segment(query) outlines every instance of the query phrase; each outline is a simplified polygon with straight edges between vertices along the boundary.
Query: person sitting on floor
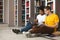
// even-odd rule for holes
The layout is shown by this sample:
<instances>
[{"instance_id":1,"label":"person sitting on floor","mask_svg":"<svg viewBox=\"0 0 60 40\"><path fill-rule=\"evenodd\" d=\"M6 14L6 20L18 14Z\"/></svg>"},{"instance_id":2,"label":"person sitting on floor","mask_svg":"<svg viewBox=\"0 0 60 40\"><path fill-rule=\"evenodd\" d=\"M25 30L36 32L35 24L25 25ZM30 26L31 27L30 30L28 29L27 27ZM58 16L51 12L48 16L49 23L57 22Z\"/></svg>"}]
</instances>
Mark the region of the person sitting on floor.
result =
<instances>
[{"instance_id":1,"label":"person sitting on floor","mask_svg":"<svg viewBox=\"0 0 60 40\"><path fill-rule=\"evenodd\" d=\"M38 26L42 24L43 24L43 23L45 20L46 14L45 16L44 10L44 6L41 6L39 9L39 15L37 15L37 17L34 21L34 23L28 22L26 26L27 27L22 28L21 30L17 29L12 29L13 32L19 34L17 33L21 33L25 31L26 32L32 28L32 26L36 26L37 23L38 25Z\"/></svg>"},{"instance_id":2,"label":"person sitting on floor","mask_svg":"<svg viewBox=\"0 0 60 40\"><path fill-rule=\"evenodd\" d=\"M48 6L46 6L44 10L46 14L47 15L45 19L45 23L41 25L38 27L33 26L31 30L28 31L28 33L36 33L47 34L51 34L56 31L58 27L57 28L59 21L59 20L58 16L54 13L51 12L51 8ZM40 17L37 18L42 19ZM27 32L26 31L26 33L27 33Z\"/></svg>"}]
</instances>

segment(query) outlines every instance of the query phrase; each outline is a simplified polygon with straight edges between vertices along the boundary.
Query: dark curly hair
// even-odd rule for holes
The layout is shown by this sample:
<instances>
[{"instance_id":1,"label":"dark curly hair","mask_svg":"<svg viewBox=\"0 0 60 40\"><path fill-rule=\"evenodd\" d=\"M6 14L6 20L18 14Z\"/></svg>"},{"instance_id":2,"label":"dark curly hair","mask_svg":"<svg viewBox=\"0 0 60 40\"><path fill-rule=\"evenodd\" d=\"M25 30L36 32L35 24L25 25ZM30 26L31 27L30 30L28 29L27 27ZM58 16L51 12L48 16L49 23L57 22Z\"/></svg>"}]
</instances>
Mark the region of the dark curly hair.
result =
<instances>
[{"instance_id":1,"label":"dark curly hair","mask_svg":"<svg viewBox=\"0 0 60 40\"><path fill-rule=\"evenodd\" d=\"M40 11L41 9L44 13L44 9L45 7L44 6L40 6L39 9Z\"/></svg>"}]
</instances>

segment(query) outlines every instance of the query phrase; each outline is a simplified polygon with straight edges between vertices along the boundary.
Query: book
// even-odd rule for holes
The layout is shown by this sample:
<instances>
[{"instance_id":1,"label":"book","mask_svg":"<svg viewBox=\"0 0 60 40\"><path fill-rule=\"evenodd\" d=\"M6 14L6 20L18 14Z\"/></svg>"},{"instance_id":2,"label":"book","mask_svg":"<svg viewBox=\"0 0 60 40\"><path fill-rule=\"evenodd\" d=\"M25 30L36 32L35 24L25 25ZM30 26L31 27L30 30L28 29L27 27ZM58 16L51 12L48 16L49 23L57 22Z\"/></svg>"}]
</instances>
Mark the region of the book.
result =
<instances>
[{"instance_id":1,"label":"book","mask_svg":"<svg viewBox=\"0 0 60 40\"><path fill-rule=\"evenodd\" d=\"M29 5L29 1L26 2L26 7L30 6Z\"/></svg>"},{"instance_id":2,"label":"book","mask_svg":"<svg viewBox=\"0 0 60 40\"><path fill-rule=\"evenodd\" d=\"M26 8L26 13L29 13L29 8Z\"/></svg>"},{"instance_id":3,"label":"book","mask_svg":"<svg viewBox=\"0 0 60 40\"><path fill-rule=\"evenodd\" d=\"M22 4L25 4L25 0L22 0Z\"/></svg>"},{"instance_id":4,"label":"book","mask_svg":"<svg viewBox=\"0 0 60 40\"><path fill-rule=\"evenodd\" d=\"M29 15L26 15L26 19L29 19Z\"/></svg>"}]
</instances>

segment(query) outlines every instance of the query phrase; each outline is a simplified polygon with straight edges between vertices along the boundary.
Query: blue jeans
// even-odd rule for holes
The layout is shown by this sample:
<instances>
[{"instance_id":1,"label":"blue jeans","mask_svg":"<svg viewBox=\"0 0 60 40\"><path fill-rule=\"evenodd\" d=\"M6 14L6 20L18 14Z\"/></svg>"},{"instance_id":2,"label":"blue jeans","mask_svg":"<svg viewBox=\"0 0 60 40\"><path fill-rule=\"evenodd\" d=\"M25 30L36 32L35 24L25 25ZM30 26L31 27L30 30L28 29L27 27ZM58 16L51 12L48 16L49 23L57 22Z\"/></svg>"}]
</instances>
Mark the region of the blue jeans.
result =
<instances>
[{"instance_id":1,"label":"blue jeans","mask_svg":"<svg viewBox=\"0 0 60 40\"><path fill-rule=\"evenodd\" d=\"M32 26L31 22L28 22L26 26L20 30L21 32L25 31L25 32L32 28Z\"/></svg>"}]
</instances>

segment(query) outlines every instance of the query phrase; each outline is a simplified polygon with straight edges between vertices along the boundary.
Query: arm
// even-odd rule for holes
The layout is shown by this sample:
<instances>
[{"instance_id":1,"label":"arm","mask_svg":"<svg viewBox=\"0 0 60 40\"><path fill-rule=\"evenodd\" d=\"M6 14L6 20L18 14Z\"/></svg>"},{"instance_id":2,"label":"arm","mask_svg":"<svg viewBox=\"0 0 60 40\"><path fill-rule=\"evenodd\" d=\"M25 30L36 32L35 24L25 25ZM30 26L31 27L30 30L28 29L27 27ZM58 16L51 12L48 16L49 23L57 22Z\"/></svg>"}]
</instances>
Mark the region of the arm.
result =
<instances>
[{"instance_id":1,"label":"arm","mask_svg":"<svg viewBox=\"0 0 60 40\"><path fill-rule=\"evenodd\" d=\"M38 23L38 20L36 19L35 18L34 23Z\"/></svg>"},{"instance_id":2,"label":"arm","mask_svg":"<svg viewBox=\"0 0 60 40\"><path fill-rule=\"evenodd\" d=\"M54 20L54 25L50 26L53 28L57 28L58 26L59 21L59 17L56 15L54 15L53 22ZM46 26L48 26L47 24Z\"/></svg>"},{"instance_id":3,"label":"arm","mask_svg":"<svg viewBox=\"0 0 60 40\"><path fill-rule=\"evenodd\" d=\"M56 24L51 26L45 24L45 26L53 28L58 28L58 23L54 23Z\"/></svg>"}]
</instances>

